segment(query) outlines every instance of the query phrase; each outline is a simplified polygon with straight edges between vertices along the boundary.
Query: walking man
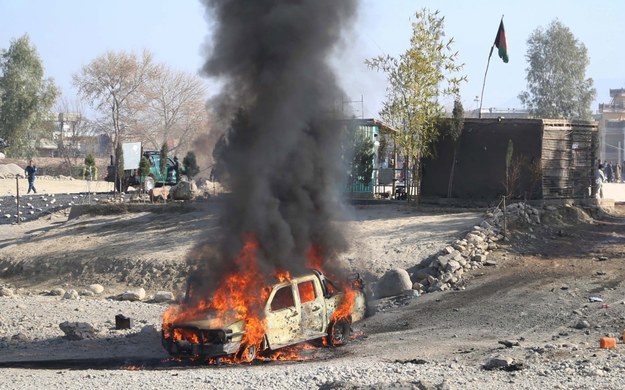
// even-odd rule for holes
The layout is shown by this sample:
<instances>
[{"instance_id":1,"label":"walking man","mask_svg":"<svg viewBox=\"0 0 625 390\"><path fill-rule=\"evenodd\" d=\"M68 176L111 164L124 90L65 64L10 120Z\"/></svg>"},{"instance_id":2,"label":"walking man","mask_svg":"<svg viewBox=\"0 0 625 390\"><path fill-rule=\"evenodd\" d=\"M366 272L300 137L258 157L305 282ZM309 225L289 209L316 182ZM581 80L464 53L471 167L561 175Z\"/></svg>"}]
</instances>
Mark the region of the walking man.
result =
<instances>
[{"instance_id":1,"label":"walking man","mask_svg":"<svg viewBox=\"0 0 625 390\"><path fill-rule=\"evenodd\" d=\"M603 170L603 164L599 164L595 176L596 186L597 190L596 194L601 200L603 197L603 184L606 180L606 177Z\"/></svg>"},{"instance_id":2,"label":"walking man","mask_svg":"<svg viewBox=\"0 0 625 390\"><path fill-rule=\"evenodd\" d=\"M37 193L34 184L37 168L33 163L33 161L34 160L30 159L28 165L25 169L25 173L27 176L29 185L27 193L28 195L31 191L31 190L35 193Z\"/></svg>"}]
</instances>

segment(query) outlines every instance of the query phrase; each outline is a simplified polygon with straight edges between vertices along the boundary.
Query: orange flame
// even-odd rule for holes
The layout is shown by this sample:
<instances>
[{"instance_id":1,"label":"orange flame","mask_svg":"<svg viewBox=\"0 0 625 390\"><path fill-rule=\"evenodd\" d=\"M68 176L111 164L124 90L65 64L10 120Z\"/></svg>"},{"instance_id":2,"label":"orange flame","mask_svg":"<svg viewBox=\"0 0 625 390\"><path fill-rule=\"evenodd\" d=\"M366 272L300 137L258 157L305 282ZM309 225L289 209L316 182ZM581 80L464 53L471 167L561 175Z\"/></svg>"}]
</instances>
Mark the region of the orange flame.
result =
<instances>
[{"instance_id":1,"label":"orange flame","mask_svg":"<svg viewBox=\"0 0 625 390\"><path fill-rule=\"evenodd\" d=\"M280 283L291 280L291 276L289 272L287 271L278 271L275 273L275 277L279 280Z\"/></svg>"},{"instance_id":2,"label":"orange flame","mask_svg":"<svg viewBox=\"0 0 625 390\"><path fill-rule=\"evenodd\" d=\"M357 295L356 291L350 286L344 286L344 294L342 298L341 302L337 308L332 315L331 320L332 322L336 322L338 320L347 318L351 315L353 306Z\"/></svg>"},{"instance_id":3,"label":"orange flame","mask_svg":"<svg viewBox=\"0 0 625 390\"><path fill-rule=\"evenodd\" d=\"M169 324L182 322L200 318L210 309L215 309L216 326L227 326L226 320L232 323L243 319L245 334L242 342L248 345L255 345L259 346L265 333L265 321L259 317L268 295L267 283L258 271L256 260L256 252L259 246L253 235L248 235L245 240L244 245L239 255L235 260L237 271L226 276L219 285L210 301L205 298L200 299L194 306L184 305L172 306L163 315L163 327L168 328ZM173 340L185 339L195 343L199 342L196 335L192 332L176 329Z\"/></svg>"}]
</instances>

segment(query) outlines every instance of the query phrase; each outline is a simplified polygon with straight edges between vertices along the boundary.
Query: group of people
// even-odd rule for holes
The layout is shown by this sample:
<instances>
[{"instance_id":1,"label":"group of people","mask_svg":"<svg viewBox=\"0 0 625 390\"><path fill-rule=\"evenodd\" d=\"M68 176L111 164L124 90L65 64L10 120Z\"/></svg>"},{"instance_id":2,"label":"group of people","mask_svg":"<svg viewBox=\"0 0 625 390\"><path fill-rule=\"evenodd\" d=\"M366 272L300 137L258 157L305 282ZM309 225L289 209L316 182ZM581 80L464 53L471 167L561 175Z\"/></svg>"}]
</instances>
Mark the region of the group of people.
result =
<instances>
[{"instance_id":1,"label":"group of people","mask_svg":"<svg viewBox=\"0 0 625 390\"><path fill-rule=\"evenodd\" d=\"M612 165L611 160L604 163L600 161L598 167L595 177L597 188L597 196L602 199L603 197L602 183L619 183L623 182L622 173L622 166L619 162L615 165ZM625 167L625 160L623 165Z\"/></svg>"},{"instance_id":2,"label":"group of people","mask_svg":"<svg viewBox=\"0 0 625 390\"><path fill-rule=\"evenodd\" d=\"M602 169L605 176L604 182L613 183L622 183L622 165L619 163L612 165L611 161L604 162L602 165L601 161L599 162L603 167ZM625 160L624 163L625 166Z\"/></svg>"}]
</instances>

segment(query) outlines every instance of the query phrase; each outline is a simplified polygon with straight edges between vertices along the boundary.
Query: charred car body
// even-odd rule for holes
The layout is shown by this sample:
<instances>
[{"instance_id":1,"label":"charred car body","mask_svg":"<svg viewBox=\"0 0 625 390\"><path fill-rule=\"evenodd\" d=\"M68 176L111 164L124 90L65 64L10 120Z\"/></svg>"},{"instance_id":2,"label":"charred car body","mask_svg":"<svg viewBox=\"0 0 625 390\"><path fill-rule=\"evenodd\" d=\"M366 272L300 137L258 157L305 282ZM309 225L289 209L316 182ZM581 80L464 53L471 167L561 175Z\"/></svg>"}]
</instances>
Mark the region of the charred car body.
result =
<instances>
[{"instance_id":1,"label":"charred car body","mask_svg":"<svg viewBox=\"0 0 625 390\"><path fill-rule=\"evenodd\" d=\"M362 281L358 276L350 284L356 287L349 292L355 295L347 316L336 318L334 314L343 301L346 292L338 290L335 285L316 269L308 273L273 285L266 301L262 315L265 321L265 332L260 345L246 345L243 341L245 333L244 321L240 320L223 326L224 321L212 318L210 311L204 319L171 324L164 324L162 332L162 344L171 355L178 357L209 358L233 355L237 361L249 362L255 359L258 353L267 350L273 350L311 340L325 338L328 344L333 346L342 344L348 341L352 323L363 318L365 314L365 297L362 291Z\"/></svg>"}]
</instances>

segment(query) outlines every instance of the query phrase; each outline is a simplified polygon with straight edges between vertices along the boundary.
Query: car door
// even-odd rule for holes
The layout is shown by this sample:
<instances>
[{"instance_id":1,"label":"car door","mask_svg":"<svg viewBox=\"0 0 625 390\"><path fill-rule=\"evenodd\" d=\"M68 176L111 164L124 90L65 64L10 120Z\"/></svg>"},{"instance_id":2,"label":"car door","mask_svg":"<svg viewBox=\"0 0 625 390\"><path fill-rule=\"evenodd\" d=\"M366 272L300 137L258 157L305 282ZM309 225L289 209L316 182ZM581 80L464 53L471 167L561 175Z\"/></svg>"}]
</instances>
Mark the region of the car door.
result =
<instances>
[{"instance_id":1,"label":"car door","mask_svg":"<svg viewBox=\"0 0 625 390\"><path fill-rule=\"evenodd\" d=\"M299 280L297 284L297 291L300 303L301 311L301 326L303 339L307 340L319 337L323 335L325 316L325 309L319 281L314 277L311 278L303 280Z\"/></svg>"},{"instance_id":2,"label":"car door","mask_svg":"<svg viewBox=\"0 0 625 390\"><path fill-rule=\"evenodd\" d=\"M280 347L298 342L301 338L301 314L297 307L294 292L294 287L292 283L277 285L270 295L265 311L267 324L267 339L272 350Z\"/></svg>"}]
</instances>

